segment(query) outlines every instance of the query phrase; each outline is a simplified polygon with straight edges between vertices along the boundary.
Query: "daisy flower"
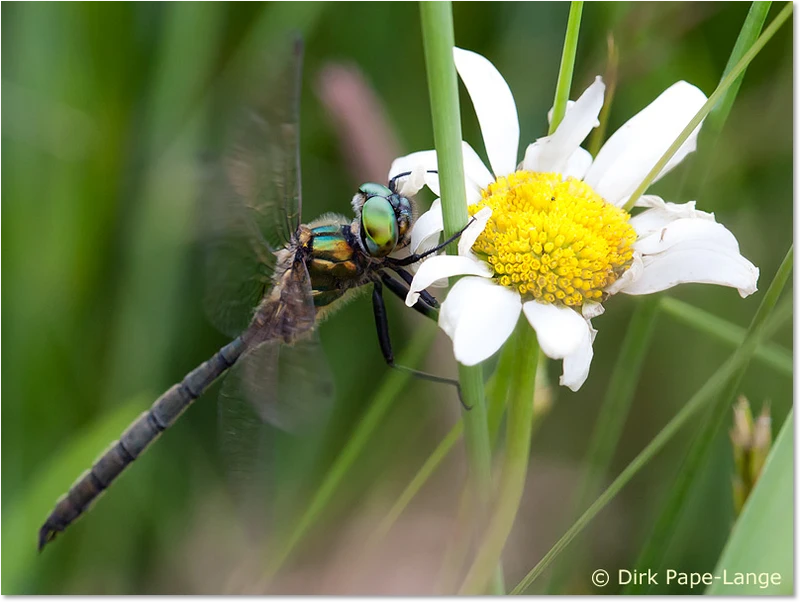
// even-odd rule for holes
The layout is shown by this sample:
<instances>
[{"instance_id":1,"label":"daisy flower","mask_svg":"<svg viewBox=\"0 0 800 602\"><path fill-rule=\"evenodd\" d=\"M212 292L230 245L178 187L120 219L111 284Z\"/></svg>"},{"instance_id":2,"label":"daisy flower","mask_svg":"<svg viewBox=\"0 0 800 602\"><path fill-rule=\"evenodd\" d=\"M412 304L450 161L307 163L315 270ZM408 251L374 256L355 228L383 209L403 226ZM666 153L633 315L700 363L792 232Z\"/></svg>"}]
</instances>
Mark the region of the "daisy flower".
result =
<instances>
[{"instance_id":1,"label":"daisy flower","mask_svg":"<svg viewBox=\"0 0 800 602\"><path fill-rule=\"evenodd\" d=\"M522 311L533 329L546 356L564 361L560 384L577 391L588 377L596 331L590 321L602 313L604 300L615 294L642 295L666 290L680 283L710 283L736 288L743 298L757 291L758 268L740 254L736 238L710 214L696 209L694 202L675 204L647 194L635 204L645 209L633 217L623 208L632 193L708 98L696 87L683 81L674 84L612 135L594 158L580 146L597 123L606 88L599 76L575 102L570 102L565 116L555 132L530 144L518 165L519 127L515 103L507 82L487 59L470 51L454 49L455 65L476 110L491 172L470 145L463 143L463 157L469 214L477 218L460 239L458 256L437 255L420 264L405 303L412 306L421 290L444 278L463 274L442 303L438 324L453 341L454 355L461 364L474 365L493 355L510 336ZM421 187L423 182L439 195L437 170L436 151L420 151L394 161L389 177L412 171L411 186ZM418 219L412 233L411 252L429 248L437 242L443 229L440 199ZM659 175L659 179L695 149L700 125Z\"/></svg>"}]
</instances>

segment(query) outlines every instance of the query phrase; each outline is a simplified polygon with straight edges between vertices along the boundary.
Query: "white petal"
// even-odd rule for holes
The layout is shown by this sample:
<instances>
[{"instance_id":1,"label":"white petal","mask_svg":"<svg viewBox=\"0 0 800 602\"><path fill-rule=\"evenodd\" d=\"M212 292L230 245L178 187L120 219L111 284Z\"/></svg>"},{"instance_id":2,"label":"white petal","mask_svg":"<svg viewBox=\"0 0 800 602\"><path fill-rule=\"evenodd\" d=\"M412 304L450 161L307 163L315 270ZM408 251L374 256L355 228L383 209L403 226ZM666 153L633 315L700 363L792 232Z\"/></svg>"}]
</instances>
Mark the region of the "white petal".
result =
<instances>
[{"instance_id":1,"label":"white petal","mask_svg":"<svg viewBox=\"0 0 800 602\"><path fill-rule=\"evenodd\" d=\"M554 133L550 136L539 139L526 150L523 166L528 171L563 173L570 158L591 131L598 123L598 116L603 104L605 86L601 78L597 77L594 82L571 107Z\"/></svg>"},{"instance_id":2,"label":"white petal","mask_svg":"<svg viewBox=\"0 0 800 602\"><path fill-rule=\"evenodd\" d=\"M455 358L462 364L469 366L477 364L493 355L503 344L513 331L518 319L521 308L521 301L518 293L484 278L467 277L459 280L451 290L441 307L439 325L452 338Z\"/></svg>"},{"instance_id":3,"label":"white petal","mask_svg":"<svg viewBox=\"0 0 800 602\"><path fill-rule=\"evenodd\" d=\"M559 385L568 387L573 391L579 390L588 377L593 356L593 342L597 331L588 324L590 333L589 339L582 344L575 352L564 358L562 368L562 374L559 380Z\"/></svg>"},{"instance_id":4,"label":"white petal","mask_svg":"<svg viewBox=\"0 0 800 602\"><path fill-rule=\"evenodd\" d=\"M479 202L482 198L480 189L472 187L468 185L466 187L466 195L467 205L473 205Z\"/></svg>"},{"instance_id":5,"label":"white petal","mask_svg":"<svg viewBox=\"0 0 800 602\"><path fill-rule=\"evenodd\" d=\"M494 273L486 263L467 256L438 255L430 258L423 262L414 276L406 300L406 305L410 307L414 305L419 298L419 292L425 289L434 282L440 279L458 275L474 275L489 278Z\"/></svg>"},{"instance_id":6,"label":"white petal","mask_svg":"<svg viewBox=\"0 0 800 602\"><path fill-rule=\"evenodd\" d=\"M704 247L719 247L739 253L738 243L734 235L721 224L707 219L687 218L681 218L670 222L648 236L641 238L634 243L634 248L646 256L664 252L672 247L683 243L690 242L695 246Z\"/></svg>"},{"instance_id":7,"label":"white petal","mask_svg":"<svg viewBox=\"0 0 800 602\"><path fill-rule=\"evenodd\" d=\"M547 118L548 124L552 124L552 119L554 112L554 107L552 107L548 110L547 114ZM567 102L566 109L567 113L574 105L576 101L569 100ZM599 120L597 124L598 126L599 124Z\"/></svg>"},{"instance_id":8,"label":"white petal","mask_svg":"<svg viewBox=\"0 0 800 602\"><path fill-rule=\"evenodd\" d=\"M412 170L411 174L405 178L401 178L399 185L397 185L396 189L398 193L406 197L415 196L426 184L426 172L423 166L418 163Z\"/></svg>"},{"instance_id":9,"label":"white petal","mask_svg":"<svg viewBox=\"0 0 800 602\"><path fill-rule=\"evenodd\" d=\"M643 271L643 265L641 253L634 249L632 264L622 275L622 276L604 290L611 295L616 294L629 286L640 277Z\"/></svg>"},{"instance_id":10,"label":"white petal","mask_svg":"<svg viewBox=\"0 0 800 602\"><path fill-rule=\"evenodd\" d=\"M651 207L630 219L630 223L640 239L659 231L675 220L685 218L693 218L714 221L714 214L695 209L695 201L679 204L665 202L659 197L652 195L644 195L640 200L641 206Z\"/></svg>"},{"instance_id":11,"label":"white petal","mask_svg":"<svg viewBox=\"0 0 800 602\"><path fill-rule=\"evenodd\" d=\"M578 147L567 160L566 165L560 173L566 178L571 177L582 180L591 166L593 160L591 154L585 149Z\"/></svg>"},{"instance_id":12,"label":"white petal","mask_svg":"<svg viewBox=\"0 0 800 602\"><path fill-rule=\"evenodd\" d=\"M457 70L471 98L480 126L488 158L495 176L503 176L514 172L516 168L519 143L519 125L517 112L512 93L508 85L492 63L480 54L454 47L454 59Z\"/></svg>"},{"instance_id":13,"label":"white petal","mask_svg":"<svg viewBox=\"0 0 800 602\"><path fill-rule=\"evenodd\" d=\"M595 302L587 301L582 305L581 312L584 318L590 320L603 314L605 310L602 304Z\"/></svg>"},{"instance_id":14,"label":"white petal","mask_svg":"<svg viewBox=\"0 0 800 602\"><path fill-rule=\"evenodd\" d=\"M421 187L416 180L419 173L424 173L424 182L436 195L440 197L440 185L438 173L438 158L435 150L417 151L394 160L390 169L389 180L401 174L411 173L408 179L415 182L406 184L412 188L408 192L403 188L403 194L411 195L416 194ZM493 179L492 175L469 144L462 140L462 149L465 177L465 184L468 205L479 201L481 189L486 187ZM417 185L416 190L412 189Z\"/></svg>"},{"instance_id":15,"label":"white petal","mask_svg":"<svg viewBox=\"0 0 800 602\"><path fill-rule=\"evenodd\" d=\"M425 172L424 175L425 182L438 197L439 193L439 182L437 173L438 169L436 150L426 150L412 153L394 160L390 168L389 181L401 174L409 173L414 174L420 172Z\"/></svg>"},{"instance_id":16,"label":"white petal","mask_svg":"<svg viewBox=\"0 0 800 602\"><path fill-rule=\"evenodd\" d=\"M530 301L523 304L523 310L529 322L536 332L540 347L547 356L553 359L564 359L564 372L561 378L561 384L575 391L582 385L588 375L592 354L593 330L589 322L576 311L570 308Z\"/></svg>"},{"instance_id":17,"label":"white petal","mask_svg":"<svg viewBox=\"0 0 800 602\"><path fill-rule=\"evenodd\" d=\"M586 176L586 182L607 201L617 205L630 196L654 165L707 100L704 93L689 83L682 81L670 87L648 106L632 118L611 136L600 151ZM663 176L696 147L696 139L700 126L689 137L658 177Z\"/></svg>"},{"instance_id":18,"label":"white petal","mask_svg":"<svg viewBox=\"0 0 800 602\"><path fill-rule=\"evenodd\" d=\"M522 164L522 168L527 171L543 173L552 172L560 173L565 177L571 177L582 180L592 165L592 155L584 149L579 147L556 164L542 157L548 152L550 138L541 138L527 147Z\"/></svg>"},{"instance_id":19,"label":"white petal","mask_svg":"<svg viewBox=\"0 0 800 602\"><path fill-rule=\"evenodd\" d=\"M468 255L471 251L472 246L480 235L484 230L488 221L493 213L491 207L484 207L473 216L474 220L467 227L460 237L458 245L458 251L459 255Z\"/></svg>"},{"instance_id":20,"label":"white petal","mask_svg":"<svg viewBox=\"0 0 800 602\"><path fill-rule=\"evenodd\" d=\"M523 304L523 309L530 324L536 331L540 346L545 354L552 359L561 359L573 352L577 349L588 331L586 321L578 312L570 308L542 303L535 301L530 301Z\"/></svg>"},{"instance_id":21,"label":"white petal","mask_svg":"<svg viewBox=\"0 0 800 602\"><path fill-rule=\"evenodd\" d=\"M666 226L661 233L656 233L635 244L634 248L642 254L642 273L623 285L618 289L628 294L648 294L665 290L681 283L708 283L737 288L742 298L756 292L759 269L741 255L735 237L720 224L704 219L679 219Z\"/></svg>"},{"instance_id":22,"label":"white petal","mask_svg":"<svg viewBox=\"0 0 800 602\"><path fill-rule=\"evenodd\" d=\"M479 189L486 188L494 179L491 173L475 151L466 141L462 141L462 149L465 177Z\"/></svg>"},{"instance_id":23,"label":"white petal","mask_svg":"<svg viewBox=\"0 0 800 602\"><path fill-rule=\"evenodd\" d=\"M443 218L440 199L435 199L429 210L418 217L415 222L411 232L410 253L422 252L423 247L426 250L436 244L430 245L431 241L438 242L439 236L443 230Z\"/></svg>"}]
</instances>

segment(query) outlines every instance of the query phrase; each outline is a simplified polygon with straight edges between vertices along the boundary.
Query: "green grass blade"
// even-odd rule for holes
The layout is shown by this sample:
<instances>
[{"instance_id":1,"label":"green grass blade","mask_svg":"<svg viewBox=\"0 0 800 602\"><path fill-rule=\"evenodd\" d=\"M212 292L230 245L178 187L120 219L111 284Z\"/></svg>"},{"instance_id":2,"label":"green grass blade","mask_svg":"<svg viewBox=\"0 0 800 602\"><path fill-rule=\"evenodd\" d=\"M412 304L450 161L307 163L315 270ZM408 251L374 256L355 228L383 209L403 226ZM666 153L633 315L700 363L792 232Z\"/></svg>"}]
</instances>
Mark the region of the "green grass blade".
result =
<instances>
[{"instance_id":1,"label":"green grass blade","mask_svg":"<svg viewBox=\"0 0 800 602\"><path fill-rule=\"evenodd\" d=\"M192 6L169 5L159 67L155 75L143 134L147 163L142 194L130 219L123 247L129 251L123 262L122 294L111 354L107 399L126 398L141 390L142 386L164 384L164 368L180 313L181 275L189 258L190 227L194 200L197 195L192 169L197 157L197 127L189 126L166 151L166 143L177 135L175 128L165 126L192 110L214 67L213 62L220 36L220 5Z\"/></svg>"},{"instance_id":2,"label":"green grass blade","mask_svg":"<svg viewBox=\"0 0 800 602\"><path fill-rule=\"evenodd\" d=\"M606 86L603 105L598 118L599 125L591 132L587 149L592 157L596 157L604 142L616 88L618 78L619 56L619 52L614 40L613 36L609 33L607 41L608 51L608 55L607 64L603 79Z\"/></svg>"},{"instance_id":3,"label":"green grass blade","mask_svg":"<svg viewBox=\"0 0 800 602\"><path fill-rule=\"evenodd\" d=\"M511 592L513 595L523 593L543 572L552 562L608 503L612 501L620 491L673 437L692 418L712 401L716 395L742 365L748 361L760 341L770 336L780 328L792 315L791 300L784 300L764 324L760 325L749 339L718 369L673 418L633 460L545 555Z\"/></svg>"},{"instance_id":4,"label":"green grass blade","mask_svg":"<svg viewBox=\"0 0 800 602\"><path fill-rule=\"evenodd\" d=\"M793 544L794 506L793 409L788 415L773 447L756 486L748 499L717 564L714 581L704 593L714 595L776 595L791 596L794 592L794 548ZM743 574L752 573L771 576L761 582L737 584L737 573Z\"/></svg>"},{"instance_id":5,"label":"green grass blade","mask_svg":"<svg viewBox=\"0 0 800 602\"><path fill-rule=\"evenodd\" d=\"M627 418L659 311L658 297L648 297L638 301L616 361L584 461L585 471L574 501L574 517L579 516L579 512L586 507L598 491L603 478L608 469ZM551 594L561 590L579 558L564 561L556 567L548 588Z\"/></svg>"},{"instance_id":6,"label":"green grass blade","mask_svg":"<svg viewBox=\"0 0 800 602\"><path fill-rule=\"evenodd\" d=\"M701 332L708 334L721 341L735 347L741 344L746 335L746 329L721 318L711 313L674 298L665 296L661 298L661 310L677 320ZM754 354L754 358L784 376L793 377L793 362L792 353L781 346L774 343L767 342L759 346Z\"/></svg>"},{"instance_id":7,"label":"green grass blade","mask_svg":"<svg viewBox=\"0 0 800 602\"><path fill-rule=\"evenodd\" d=\"M702 467L704 466L713 442L729 411L734 399L737 394L748 364L746 360L734 373L722 391L716 398L707 419L691 446L673 485L669 489L669 496L656 522L652 533L643 547L635 566L635 570L657 569L662 566L684 508L688 496ZM772 312L792 272L793 260L793 248L791 246L770 285L752 321L744 342L748 344ZM625 589L625 593L641 593L648 589L647 584L630 584Z\"/></svg>"},{"instance_id":8,"label":"green grass blade","mask_svg":"<svg viewBox=\"0 0 800 602\"><path fill-rule=\"evenodd\" d=\"M53 455L49 463L32 478L27 487L12 500L3 514L2 544L3 556L3 594L20 594L29 592L30 588L25 586L26 580L36 573L37 537L39 529L50 512L59 496L65 493L74 481L97 458L98 453L119 437L123 431L152 401L150 395L137 397L115 407L79 433L69 439L59 452Z\"/></svg>"},{"instance_id":9,"label":"green grass blade","mask_svg":"<svg viewBox=\"0 0 800 602\"><path fill-rule=\"evenodd\" d=\"M449 237L466 225L468 218L461 143L462 139L456 70L453 58L454 40L452 6L451 2L420 2L420 10L435 146L437 152L445 235ZM459 365L459 378L463 400L471 410L462 412L464 436L470 467L470 477L478 504L479 515L483 515L488 504L491 481L491 459L482 369L480 365L470 367ZM447 250L451 255L457 252L456 243L452 243ZM495 582L494 593L503 593Z\"/></svg>"},{"instance_id":10,"label":"green grass blade","mask_svg":"<svg viewBox=\"0 0 800 602\"><path fill-rule=\"evenodd\" d=\"M466 225L468 217L461 142L462 138L456 69L453 58L454 38L451 2L420 2L420 9L435 147L437 153L445 236L450 237ZM453 242L447 251L455 254L457 245Z\"/></svg>"},{"instance_id":11,"label":"green grass blade","mask_svg":"<svg viewBox=\"0 0 800 602\"><path fill-rule=\"evenodd\" d=\"M637 201L667 164L672 157L676 153L691 134L723 97L746 68L789 17L794 9L792 3L787 3L785 7L771 23L764 32L722 80L707 101L672 144L634 192L624 207L625 211L630 211Z\"/></svg>"},{"instance_id":12,"label":"green grass blade","mask_svg":"<svg viewBox=\"0 0 800 602\"><path fill-rule=\"evenodd\" d=\"M757 1L752 3L746 18L730 56L721 80L725 78L753 45L760 35L772 2L766 1ZM707 125L712 131L718 132L723 128L737 95L746 71L742 70L741 74L734 81L723 95L715 109L710 113Z\"/></svg>"},{"instance_id":13,"label":"green grass blade","mask_svg":"<svg viewBox=\"0 0 800 602\"><path fill-rule=\"evenodd\" d=\"M570 7L567 28L562 55L553 108L553 114L547 135L552 135L564 117L572 83L583 5L583 1L572 1Z\"/></svg>"}]
</instances>

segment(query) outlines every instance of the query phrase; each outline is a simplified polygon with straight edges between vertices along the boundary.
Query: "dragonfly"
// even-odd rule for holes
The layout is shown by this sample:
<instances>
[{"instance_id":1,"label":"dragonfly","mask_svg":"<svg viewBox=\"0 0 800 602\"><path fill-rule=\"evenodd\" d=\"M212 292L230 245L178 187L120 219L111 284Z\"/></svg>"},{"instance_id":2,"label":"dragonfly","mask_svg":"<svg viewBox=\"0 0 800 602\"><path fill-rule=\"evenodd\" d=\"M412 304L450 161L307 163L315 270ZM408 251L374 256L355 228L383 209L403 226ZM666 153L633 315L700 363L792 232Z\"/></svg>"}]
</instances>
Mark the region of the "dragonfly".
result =
<instances>
[{"instance_id":1,"label":"dragonfly","mask_svg":"<svg viewBox=\"0 0 800 602\"><path fill-rule=\"evenodd\" d=\"M214 381L227 372L239 372L235 381L227 377L219 397L243 393L261 420L291 431L292 424L275 397L292 397L297 406L297 394L281 395L282 386L275 381L279 367L295 367L315 360L315 326L355 293L372 286L372 304L380 349L388 367L410 371L414 376L459 387L457 381L395 364L389 330L383 289L405 299L412 276L406 268L445 247L464 231L423 252L398 256L409 244L415 213L414 201L400 192L400 184L412 173L399 174L386 184L364 183L352 197L353 218L328 213L307 224L301 223L302 202L299 151L299 105L303 45L295 40L286 65L271 86L268 98L253 104L236 127L206 195L220 202L211 220L209 261L209 312L216 326L228 334L238 331L239 335L165 392L123 432L59 500L39 531L38 545L40 550L86 511L95 499L174 422ZM438 302L425 290L413 308L424 315L436 318ZM304 397L315 396L314 386L307 383ZM249 261L242 260L243 246Z\"/></svg>"}]
</instances>

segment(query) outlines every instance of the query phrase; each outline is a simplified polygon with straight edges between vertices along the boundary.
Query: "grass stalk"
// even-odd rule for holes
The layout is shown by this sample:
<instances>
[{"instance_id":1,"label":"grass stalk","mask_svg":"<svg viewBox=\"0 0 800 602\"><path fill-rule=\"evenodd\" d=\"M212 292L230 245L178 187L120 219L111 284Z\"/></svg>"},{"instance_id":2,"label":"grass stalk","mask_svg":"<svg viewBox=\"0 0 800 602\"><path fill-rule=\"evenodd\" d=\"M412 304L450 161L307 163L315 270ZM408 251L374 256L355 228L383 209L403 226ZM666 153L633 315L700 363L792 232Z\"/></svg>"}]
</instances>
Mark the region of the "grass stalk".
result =
<instances>
[{"instance_id":1,"label":"grass stalk","mask_svg":"<svg viewBox=\"0 0 800 602\"><path fill-rule=\"evenodd\" d=\"M717 156L720 137L744 77L743 71L709 115L704 127L706 139L700 149L704 156L710 159ZM758 38L772 3L768 2L753 2L741 29L720 80L724 79L730 71L739 61ZM709 161L694 160L690 169L685 170L682 180L680 191L684 188L689 181L697 180L700 191L704 188L708 174Z\"/></svg>"},{"instance_id":2,"label":"grass stalk","mask_svg":"<svg viewBox=\"0 0 800 602\"><path fill-rule=\"evenodd\" d=\"M629 411L659 312L658 298L654 296L639 300L632 316L608 385L584 461L585 470L574 501L574 517L578 517L580 512L597 494L602 479L609 467ZM570 575L571 570L579 561L578 557L563 562L556 567L548 588L551 594L560 591Z\"/></svg>"},{"instance_id":3,"label":"grass stalk","mask_svg":"<svg viewBox=\"0 0 800 602\"><path fill-rule=\"evenodd\" d=\"M787 21L793 10L793 4L789 1L763 33L722 80L710 97L654 166L631 196L624 207L625 211L630 211L641 196L697 127L725 95L750 63L783 24Z\"/></svg>"},{"instance_id":4,"label":"grass stalk","mask_svg":"<svg viewBox=\"0 0 800 602\"><path fill-rule=\"evenodd\" d=\"M564 117L572 83L583 5L582 1L571 2L559 73L553 107L553 114L547 135L553 134Z\"/></svg>"},{"instance_id":5,"label":"grass stalk","mask_svg":"<svg viewBox=\"0 0 800 602\"><path fill-rule=\"evenodd\" d=\"M748 340L717 370L670 421L603 492L510 593L515 594L524 593L530 586L548 567L553 561L616 496L622 489L673 437L682 428L702 409L706 407L742 365L746 363L753 354L759 342L774 334L792 315L791 299L787 299L780 304L765 323L759 325Z\"/></svg>"},{"instance_id":6,"label":"grass stalk","mask_svg":"<svg viewBox=\"0 0 800 602\"><path fill-rule=\"evenodd\" d=\"M768 1L756 1L751 4L749 11L727 63L721 81L725 78L753 45L761 32L772 2ZM733 105L746 71L743 70L723 95L715 109L710 114L708 120L708 127L715 132L721 131Z\"/></svg>"},{"instance_id":7,"label":"grass stalk","mask_svg":"<svg viewBox=\"0 0 800 602\"><path fill-rule=\"evenodd\" d=\"M669 491L668 497L651 533L642 550L636 563L636 569L651 568L656 569L660 568L665 559L678 523L681 520L686 501L698 475L705 464L714 441L727 416L733 400L738 391L749 362L749 357L735 371L722 391L716 398L703 425L695 438ZM771 314L791 274L793 265L793 247L790 247L759 307L748 329L745 343L749 342ZM624 593L643 593L649 588L645 585L628 585Z\"/></svg>"},{"instance_id":8,"label":"grass stalk","mask_svg":"<svg viewBox=\"0 0 800 602\"><path fill-rule=\"evenodd\" d=\"M662 312L700 332L707 334L733 347L740 346L746 335L746 329L721 318L711 313L687 303L671 297L665 296L660 299L660 308ZM778 344L767 342L758 347L753 357L764 365L789 378L793 377L793 360L791 352Z\"/></svg>"},{"instance_id":9,"label":"grass stalk","mask_svg":"<svg viewBox=\"0 0 800 602\"><path fill-rule=\"evenodd\" d=\"M427 76L429 88L435 147L437 152L445 235L449 237L466 225L468 217L461 145L462 140L456 71L453 58L454 36L451 2L420 2L420 10ZM470 469L470 478L481 515L488 505L488 495L491 489L491 459L481 366L459 366L459 378L463 400L472 409L461 414ZM456 253L456 244L452 243L448 249L451 254ZM503 593L496 582L492 593Z\"/></svg>"},{"instance_id":10,"label":"grass stalk","mask_svg":"<svg viewBox=\"0 0 800 602\"><path fill-rule=\"evenodd\" d=\"M603 105L598 118L599 124L591 133L587 149L592 157L596 157L601 148L604 141L617 84L619 60L619 52L615 43L613 36L609 33L607 40L608 54L607 65L603 79L606 87Z\"/></svg>"}]
</instances>

